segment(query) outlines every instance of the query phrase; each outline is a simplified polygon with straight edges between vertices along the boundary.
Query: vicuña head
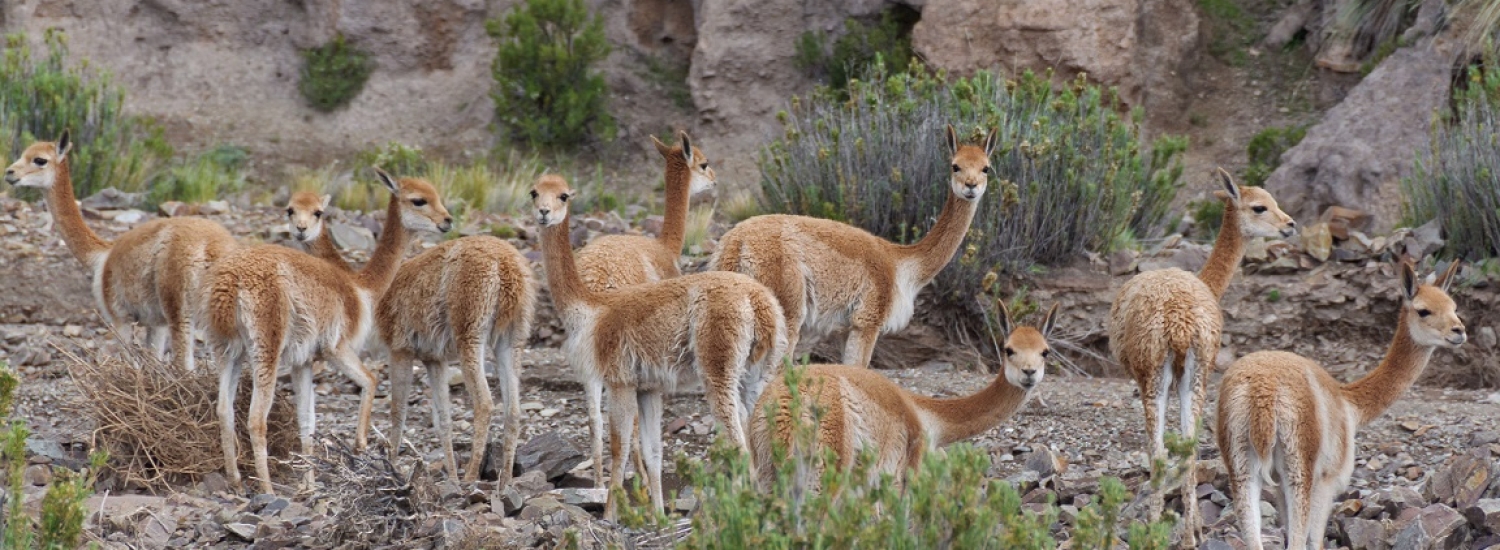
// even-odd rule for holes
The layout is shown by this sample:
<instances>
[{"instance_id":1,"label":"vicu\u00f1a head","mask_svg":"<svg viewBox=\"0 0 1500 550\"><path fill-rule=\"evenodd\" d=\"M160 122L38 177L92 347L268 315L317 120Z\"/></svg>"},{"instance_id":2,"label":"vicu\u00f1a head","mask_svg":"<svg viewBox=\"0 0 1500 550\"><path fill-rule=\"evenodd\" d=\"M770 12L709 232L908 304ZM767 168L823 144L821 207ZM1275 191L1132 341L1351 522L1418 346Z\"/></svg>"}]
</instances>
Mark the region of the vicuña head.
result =
<instances>
[{"instance_id":1,"label":"vicu\u00f1a head","mask_svg":"<svg viewBox=\"0 0 1500 550\"><path fill-rule=\"evenodd\" d=\"M8 167L5 173L5 181L13 186L51 189L57 180L58 168L66 159L72 148L69 130L64 130L57 142L37 142L25 149L20 158Z\"/></svg>"},{"instance_id":2,"label":"vicu\u00f1a head","mask_svg":"<svg viewBox=\"0 0 1500 550\"><path fill-rule=\"evenodd\" d=\"M971 145L961 145L955 130L951 124L946 127L947 144L952 154L952 175L950 183L952 194L967 201L977 201L985 191L991 170L989 160L997 140L998 132L993 127L986 136L983 147Z\"/></svg>"},{"instance_id":3,"label":"vicu\u00f1a head","mask_svg":"<svg viewBox=\"0 0 1500 550\"><path fill-rule=\"evenodd\" d=\"M1243 187L1236 184L1226 170L1220 167L1217 171L1225 189L1213 191L1214 196L1226 202L1226 217L1231 210L1237 215L1240 222L1241 234L1250 237L1290 237L1296 234L1296 221L1280 209L1274 197L1264 189L1257 187Z\"/></svg>"},{"instance_id":4,"label":"vicu\u00f1a head","mask_svg":"<svg viewBox=\"0 0 1500 550\"><path fill-rule=\"evenodd\" d=\"M1058 304L1054 304L1047 313L1040 327L1026 326L1013 327L1011 316L1003 300L996 300L997 305L1001 312L1000 319L1002 331L1007 335L1003 349L1004 357L1002 358L1004 375L1009 383L1024 390L1030 390L1039 385L1045 374L1045 363L1051 352L1047 337L1055 326Z\"/></svg>"},{"instance_id":5,"label":"vicu\u00f1a head","mask_svg":"<svg viewBox=\"0 0 1500 550\"><path fill-rule=\"evenodd\" d=\"M700 149L692 146L690 138L685 131L680 131L679 136L679 146L667 146L653 135L649 136L659 152L670 165L679 161L684 162L690 175L689 194L694 195L712 189L716 184L716 176L714 171L710 166L707 158Z\"/></svg>"},{"instance_id":6,"label":"vicu\u00f1a head","mask_svg":"<svg viewBox=\"0 0 1500 550\"><path fill-rule=\"evenodd\" d=\"M567 222L568 208L567 202L573 194L566 180L560 176L553 174L546 174L539 179L530 194L533 200L534 211L540 226L547 227L555 226Z\"/></svg>"},{"instance_id":7,"label":"vicu\u00f1a head","mask_svg":"<svg viewBox=\"0 0 1500 550\"><path fill-rule=\"evenodd\" d=\"M1443 275L1440 283L1436 279L1437 273L1429 274L1424 284L1418 284L1415 273L1408 265L1403 268L1403 294L1408 306L1403 309L1412 338L1419 346L1455 348L1462 346L1467 340L1465 326L1457 314L1457 305L1448 293L1457 273L1459 262L1454 261Z\"/></svg>"},{"instance_id":8,"label":"vicu\u00f1a head","mask_svg":"<svg viewBox=\"0 0 1500 550\"><path fill-rule=\"evenodd\" d=\"M394 178L376 166L374 170L382 183L393 195L393 200L402 202L400 209L400 222L403 227L415 231L441 232L445 233L452 228L452 217L443 205L439 191L430 183L420 178Z\"/></svg>"},{"instance_id":9,"label":"vicu\u00f1a head","mask_svg":"<svg viewBox=\"0 0 1500 550\"><path fill-rule=\"evenodd\" d=\"M331 200L331 195L318 195L312 192L298 191L291 194L286 212L291 232L296 241L305 243L313 241L320 236L324 228L324 213Z\"/></svg>"}]
</instances>

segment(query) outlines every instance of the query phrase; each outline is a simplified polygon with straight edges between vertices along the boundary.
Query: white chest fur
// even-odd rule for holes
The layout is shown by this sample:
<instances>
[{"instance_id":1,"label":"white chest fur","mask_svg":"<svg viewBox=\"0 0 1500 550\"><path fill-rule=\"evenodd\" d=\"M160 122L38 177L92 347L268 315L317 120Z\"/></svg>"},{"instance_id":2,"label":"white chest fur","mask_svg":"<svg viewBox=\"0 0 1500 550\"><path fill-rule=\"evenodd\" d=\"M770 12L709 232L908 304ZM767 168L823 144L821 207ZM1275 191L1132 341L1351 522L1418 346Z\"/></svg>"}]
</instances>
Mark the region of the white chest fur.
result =
<instances>
[{"instance_id":1,"label":"white chest fur","mask_svg":"<svg viewBox=\"0 0 1500 550\"><path fill-rule=\"evenodd\" d=\"M918 262L911 260L899 262L896 267L894 292L892 294L892 302L885 323L882 327L882 332L892 332L906 327L909 323L914 314L915 300L923 282L918 279Z\"/></svg>"}]
</instances>

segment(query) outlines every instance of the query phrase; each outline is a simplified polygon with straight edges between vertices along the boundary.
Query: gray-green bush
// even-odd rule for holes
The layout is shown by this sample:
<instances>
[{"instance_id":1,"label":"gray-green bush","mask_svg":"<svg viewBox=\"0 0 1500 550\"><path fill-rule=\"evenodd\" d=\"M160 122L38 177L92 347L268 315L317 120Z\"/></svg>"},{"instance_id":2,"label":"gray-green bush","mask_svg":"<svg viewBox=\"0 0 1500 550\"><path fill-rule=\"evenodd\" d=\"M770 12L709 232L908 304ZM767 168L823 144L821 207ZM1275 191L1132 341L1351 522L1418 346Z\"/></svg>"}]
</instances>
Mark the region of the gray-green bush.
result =
<instances>
[{"instance_id":1,"label":"gray-green bush","mask_svg":"<svg viewBox=\"0 0 1500 550\"><path fill-rule=\"evenodd\" d=\"M0 148L9 163L34 141L55 139L65 129L70 129L75 145L69 161L76 192L81 198L110 186L126 191L142 191L173 155L160 127L146 119L123 114L124 93L112 84L109 75L96 70L87 63L69 64L66 38L60 30L50 28L44 36L45 52L34 52L23 34L5 36L5 47L0 67Z\"/></svg>"},{"instance_id":2,"label":"gray-green bush","mask_svg":"<svg viewBox=\"0 0 1500 550\"><path fill-rule=\"evenodd\" d=\"M21 380L4 362L0 362L0 425L0 463L5 468L8 482L0 507L5 508L0 515L0 547L7 549L70 549L78 547L87 513L82 504L92 493L94 477L108 458L104 453L96 453L91 457L89 470L83 474L61 468L45 490L37 517L34 521L22 504L24 500L25 472L28 462L25 452L29 431L24 420L11 417L14 398Z\"/></svg>"},{"instance_id":3,"label":"gray-green bush","mask_svg":"<svg viewBox=\"0 0 1500 550\"><path fill-rule=\"evenodd\" d=\"M608 90L603 78L592 66L609 54L610 46L604 34L602 18L596 14L591 15L582 0L525 0L514 7L501 19L488 21L485 28L497 41L498 49L493 68L495 87L493 93L497 118L508 131L512 140L538 147L566 147L578 145L591 138L613 139L616 126L606 106Z\"/></svg>"},{"instance_id":4,"label":"gray-green bush","mask_svg":"<svg viewBox=\"0 0 1500 550\"><path fill-rule=\"evenodd\" d=\"M328 43L302 51L303 62L298 89L311 106L320 111L329 112L347 104L361 92L374 68L374 64L367 53L347 43L344 35L340 34Z\"/></svg>"},{"instance_id":5,"label":"gray-green bush","mask_svg":"<svg viewBox=\"0 0 1500 550\"><path fill-rule=\"evenodd\" d=\"M1467 89L1458 94L1454 120L1439 122L1433 133L1430 153L1418 159L1413 175L1402 180L1404 222L1409 225L1419 225L1434 219L1439 220L1446 235L1446 251L1452 255L1473 260L1500 256L1500 71L1474 68L1470 72Z\"/></svg>"},{"instance_id":6,"label":"gray-green bush","mask_svg":"<svg viewBox=\"0 0 1500 550\"><path fill-rule=\"evenodd\" d=\"M1136 119L1118 113L1114 93L1080 79L1059 90L1043 75L1025 73L1010 81L987 72L952 80L914 65L906 71L890 72L876 64L868 79L852 82L845 101L824 88L807 100L793 99L792 108L781 115L785 134L761 149L758 158L767 210L842 220L896 242L914 242L929 227L949 194L949 155L942 134L947 123L960 129L961 139L977 142L985 128L998 127L1000 138L992 159L992 178L960 255L933 282L940 301L971 309L983 275L991 269L1025 270L1033 265L1070 261L1086 250L1106 252L1131 239L1156 235L1179 183L1185 139L1166 137L1148 143L1141 137Z\"/></svg>"}]
</instances>

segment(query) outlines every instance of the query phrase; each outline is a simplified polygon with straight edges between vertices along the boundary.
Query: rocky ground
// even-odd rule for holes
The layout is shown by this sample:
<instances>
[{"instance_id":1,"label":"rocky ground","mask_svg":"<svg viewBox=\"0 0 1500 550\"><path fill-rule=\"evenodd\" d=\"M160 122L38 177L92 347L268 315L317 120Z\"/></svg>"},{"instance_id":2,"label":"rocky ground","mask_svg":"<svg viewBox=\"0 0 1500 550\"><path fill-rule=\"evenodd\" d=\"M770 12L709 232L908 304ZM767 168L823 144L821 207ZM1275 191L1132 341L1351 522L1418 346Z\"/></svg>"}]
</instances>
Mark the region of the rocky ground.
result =
<instances>
[{"instance_id":1,"label":"rocky ground","mask_svg":"<svg viewBox=\"0 0 1500 550\"><path fill-rule=\"evenodd\" d=\"M618 545L638 535L598 519L603 493L592 486L582 394L556 345L562 334L545 306L537 335L523 353L522 475L508 488L446 480L435 436L425 422L428 391L417 391L406 438L416 449L391 468L368 456L344 455L335 442L351 442L357 398L355 386L330 371L317 377L320 438L333 444L315 466L320 484L313 490L297 492L297 476L287 467L282 497L234 495L219 474L150 488L109 473L90 502L89 535L109 548L210 547L218 548L357 547L392 545L554 546L573 528L585 545ZM1483 548L1500 543L1500 435L1493 420L1500 416L1500 393L1494 393L1496 290L1475 270L1457 296L1474 341L1462 350L1438 353L1427 379L1361 433L1354 482L1341 498L1329 534L1329 548ZM1064 539L1073 514L1105 475L1123 478L1133 488L1145 478L1141 410L1131 382L1111 376L1110 364L1089 355L1103 352L1102 320L1114 288L1136 270L1175 265L1192 268L1206 256L1201 245L1171 239L1145 252L1091 258L1036 278L1009 282L1039 302L1061 301L1067 314L1061 327L1075 351L1068 354L1082 370L1106 375L1092 378L1051 374L1040 397L1007 422L973 441L993 458L992 476L1019 484L1030 504L1052 497L1064 507L1058 535ZM1330 227L1309 227L1307 243L1253 246L1243 275L1226 299L1227 343L1220 364L1256 349L1290 349L1317 359L1346 380L1377 362L1388 339L1396 294L1388 257L1430 251L1433 239L1419 230L1372 240L1331 219ZM16 413L31 426L28 504L34 507L55 468L75 467L98 436L66 367L65 351L117 353L122 343L93 314L86 277L56 237L46 214L16 200L0 199L0 355L24 376ZM1239 548L1239 538L1216 448L1204 445L1196 501L1208 526L1206 548ZM906 388L930 395L959 395L976 390L991 379L962 361L916 361L884 372ZM686 392L667 401L667 452L701 456L714 434L702 393ZM278 209L212 204L205 211L248 241L281 241ZM153 215L96 201L88 204L92 225L109 237ZM335 213L335 235L362 261L372 217ZM470 417L461 387L454 393L458 451L467 458ZM381 387L374 420L376 447L389 436L385 387ZM519 230L514 244L527 251L525 222L483 218L465 231L476 232L485 224L506 223ZM589 233L625 229L616 218L601 217L586 224ZM671 501L679 513L695 504L689 489ZM683 485L668 463L667 487L675 494ZM1272 516L1281 501L1267 494L1261 512ZM890 337L887 349L912 340Z\"/></svg>"}]
</instances>

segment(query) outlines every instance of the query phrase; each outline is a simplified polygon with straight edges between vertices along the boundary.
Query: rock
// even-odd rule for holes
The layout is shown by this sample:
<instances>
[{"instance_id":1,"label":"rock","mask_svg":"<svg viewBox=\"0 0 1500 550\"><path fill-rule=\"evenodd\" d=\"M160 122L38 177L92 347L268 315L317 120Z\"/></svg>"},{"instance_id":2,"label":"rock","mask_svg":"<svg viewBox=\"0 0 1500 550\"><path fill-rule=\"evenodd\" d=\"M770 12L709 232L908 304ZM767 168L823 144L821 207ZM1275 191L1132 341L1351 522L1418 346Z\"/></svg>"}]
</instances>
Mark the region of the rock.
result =
<instances>
[{"instance_id":1,"label":"rock","mask_svg":"<svg viewBox=\"0 0 1500 550\"><path fill-rule=\"evenodd\" d=\"M51 465L39 464L33 464L26 467L24 471L24 475L26 483L33 486L45 486L51 482L53 475Z\"/></svg>"},{"instance_id":2,"label":"rock","mask_svg":"<svg viewBox=\"0 0 1500 550\"><path fill-rule=\"evenodd\" d=\"M544 418L550 418L555 416L561 412L560 409L548 407L550 408L545 408L540 411L538 411L538 415Z\"/></svg>"},{"instance_id":3,"label":"rock","mask_svg":"<svg viewBox=\"0 0 1500 550\"><path fill-rule=\"evenodd\" d=\"M672 434L680 432L688 428L688 419L685 417L677 417L667 423L664 429L664 434Z\"/></svg>"},{"instance_id":4,"label":"rock","mask_svg":"<svg viewBox=\"0 0 1500 550\"><path fill-rule=\"evenodd\" d=\"M223 493L229 491L229 486L227 480L221 472L210 472L203 475L200 481L200 489L206 493L210 494Z\"/></svg>"},{"instance_id":5,"label":"rock","mask_svg":"<svg viewBox=\"0 0 1500 550\"><path fill-rule=\"evenodd\" d=\"M1343 518L1339 520L1347 542L1351 548L1374 550L1389 550L1389 535L1386 523L1376 520L1360 518Z\"/></svg>"},{"instance_id":6,"label":"rock","mask_svg":"<svg viewBox=\"0 0 1500 550\"><path fill-rule=\"evenodd\" d=\"M1474 528L1485 530L1493 534L1500 534L1500 499L1488 498L1480 499L1473 505L1464 510L1464 516Z\"/></svg>"},{"instance_id":7,"label":"rock","mask_svg":"<svg viewBox=\"0 0 1500 550\"><path fill-rule=\"evenodd\" d=\"M1045 478L1062 473L1067 467L1067 462L1065 457L1046 446L1040 446L1037 450L1028 454L1024 466L1028 471L1035 472L1039 478Z\"/></svg>"},{"instance_id":8,"label":"rock","mask_svg":"<svg viewBox=\"0 0 1500 550\"><path fill-rule=\"evenodd\" d=\"M327 224L336 245L342 249L348 249L364 251L374 250L375 244L375 237L372 231L365 228L337 221Z\"/></svg>"},{"instance_id":9,"label":"rock","mask_svg":"<svg viewBox=\"0 0 1500 550\"><path fill-rule=\"evenodd\" d=\"M1111 275L1118 276L1124 275L1133 272L1136 267L1136 262L1137 253L1133 250L1124 249L1115 251L1109 254L1108 259L1108 268Z\"/></svg>"},{"instance_id":10,"label":"rock","mask_svg":"<svg viewBox=\"0 0 1500 550\"><path fill-rule=\"evenodd\" d=\"M80 201L80 207L101 211L106 210L123 210L130 209L140 204L144 197L144 193L132 193L124 192L112 187L108 187Z\"/></svg>"},{"instance_id":11,"label":"rock","mask_svg":"<svg viewBox=\"0 0 1500 550\"><path fill-rule=\"evenodd\" d=\"M1302 230L1301 237L1303 249L1311 256L1321 261L1327 261L1331 254L1332 248L1332 237L1327 223L1316 223Z\"/></svg>"},{"instance_id":12,"label":"rock","mask_svg":"<svg viewBox=\"0 0 1500 550\"><path fill-rule=\"evenodd\" d=\"M1484 349L1494 349L1497 344L1497 337L1496 332L1493 327L1485 326L1479 328L1476 334L1476 343Z\"/></svg>"},{"instance_id":13,"label":"rock","mask_svg":"<svg viewBox=\"0 0 1500 550\"><path fill-rule=\"evenodd\" d=\"M511 485L524 496L532 496L553 489L553 485L549 482L545 472L538 470L530 470L513 479Z\"/></svg>"},{"instance_id":14,"label":"rock","mask_svg":"<svg viewBox=\"0 0 1500 550\"><path fill-rule=\"evenodd\" d=\"M257 525L253 525L244 523L229 523L222 526L227 532L242 540L253 542L257 531Z\"/></svg>"},{"instance_id":15,"label":"rock","mask_svg":"<svg viewBox=\"0 0 1500 550\"><path fill-rule=\"evenodd\" d=\"M1465 534L1460 529L1465 523L1465 518L1452 508L1442 504L1433 504L1422 509L1417 518L1397 535L1392 546L1394 550L1407 550L1446 549L1457 548Z\"/></svg>"},{"instance_id":16,"label":"rock","mask_svg":"<svg viewBox=\"0 0 1500 550\"><path fill-rule=\"evenodd\" d=\"M548 494L556 496L562 503L577 506L585 510L596 511L602 511L608 498L608 490L604 488L566 488L551 490Z\"/></svg>"},{"instance_id":17,"label":"rock","mask_svg":"<svg viewBox=\"0 0 1500 550\"><path fill-rule=\"evenodd\" d=\"M39 463L56 464L62 465L71 469L76 469L83 464L64 449L62 445L54 441L33 436L25 439L25 452L32 460L33 464ZM45 458L47 462L36 462L36 458Z\"/></svg>"},{"instance_id":18,"label":"rock","mask_svg":"<svg viewBox=\"0 0 1500 550\"><path fill-rule=\"evenodd\" d=\"M1426 485L1425 493L1428 500L1450 505L1458 509L1466 509L1474 505L1479 499L1492 480L1492 466L1486 450L1481 450L1455 456L1435 472Z\"/></svg>"},{"instance_id":19,"label":"rock","mask_svg":"<svg viewBox=\"0 0 1500 550\"><path fill-rule=\"evenodd\" d=\"M543 495L527 500L518 517L523 520L535 521L544 518L554 518L560 514L566 521L588 521L592 518L590 514L577 506L562 503L553 495Z\"/></svg>"},{"instance_id":20,"label":"rock","mask_svg":"<svg viewBox=\"0 0 1500 550\"><path fill-rule=\"evenodd\" d=\"M1322 121L1310 128L1300 143L1283 153L1281 165L1267 178L1266 187L1294 218L1314 219L1330 205L1370 209L1372 231L1386 233L1399 219L1399 179L1410 174L1416 157L1428 150L1431 115L1445 106L1449 96L1453 53L1423 40L1393 52L1345 96L1342 102L1327 112Z\"/></svg>"},{"instance_id":21,"label":"rock","mask_svg":"<svg viewBox=\"0 0 1500 550\"><path fill-rule=\"evenodd\" d=\"M587 458L583 452L554 430L532 438L517 448L514 472L518 473L536 470L541 470L549 481L561 477Z\"/></svg>"},{"instance_id":22,"label":"rock","mask_svg":"<svg viewBox=\"0 0 1500 550\"><path fill-rule=\"evenodd\" d=\"M145 219L146 215L143 211L131 209L123 211L113 217L113 221L122 224L135 224L140 222Z\"/></svg>"},{"instance_id":23,"label":"rock","mask_svg":"<svg viewBox=\"0 0 1500 550\"><path fill-rule=\"evenodd\" d=\"M191 215L196 213L197 209L179 201L166 201L159 204L157 208L157 212L160 216L167 217L177 217Z\"/></svg>"},{"instance_id":24,"label":"rock","mask_svg":"<svg viewBox=\"0 0 1500 550\"><path fill-rule=\"evenodd\" d=\"M518 490L513 487L507 487L496 493L492 493L491 506L492 511L506 516L510 516L514 515L521 510L525 502L525 498Z\"/></svg>"},{"instance_id":25,"label":"rock","mask_svg":"<svg viewBox=\"0 0 1500 550\"><path fill-rule=\"evenodd\" d=\"M1166 258L1153 258L1139 260L1138 269L1143 272L1174 267L1191 272L1197 272L1206 262L1209 254L1208 249L1196 247L1184 247L1171 250Z\"/></svg>"},{"instance_id":26,"label":"rock","mask_svg":"<svg viewBox=\"0 0 1500 550\"><path fill-rule=\"evenodd\" d=\"M1331 204L1318 218L1318 223L1327 225L1333 238L1339 240L1350 240L1352 232L1364 231L1369 225L1370 215L1364 211Z\"/></svg>"},{"instance_id":27,"label":"rock","mask_svg":"<svg viewBox=\"0 0 1500 550\"><path fill-rule=\"evenodd\" d=\"M135 528L135 532L141 547L148 548L166 548L173 533L177 528L177 521L168 515L149 514L139 522Z\"/></svg>"},{"instance_id":28,"label":"rock","mask_svg":"<svg viewBox=\"0 0 1500 550\"><path fill-rule=\"evenodd\" d=\"M218 200L212 200L204 203L198 208L201 215L215 215L227 213L231 210L228 201Z\"/></svg>"},{"instance_id":29,"label":"rock","mask_svg":"<svg viewBox=\"0 0 1500 550\"><path fill-rule=\"evenodd\" d=\"M1412 508L1420 508L1426 505L1428 501L1420 494L1408 487L1397 485L1380 493L1377 500L1380 504L1394 512Z\"/></svg>"}]
</instances>

